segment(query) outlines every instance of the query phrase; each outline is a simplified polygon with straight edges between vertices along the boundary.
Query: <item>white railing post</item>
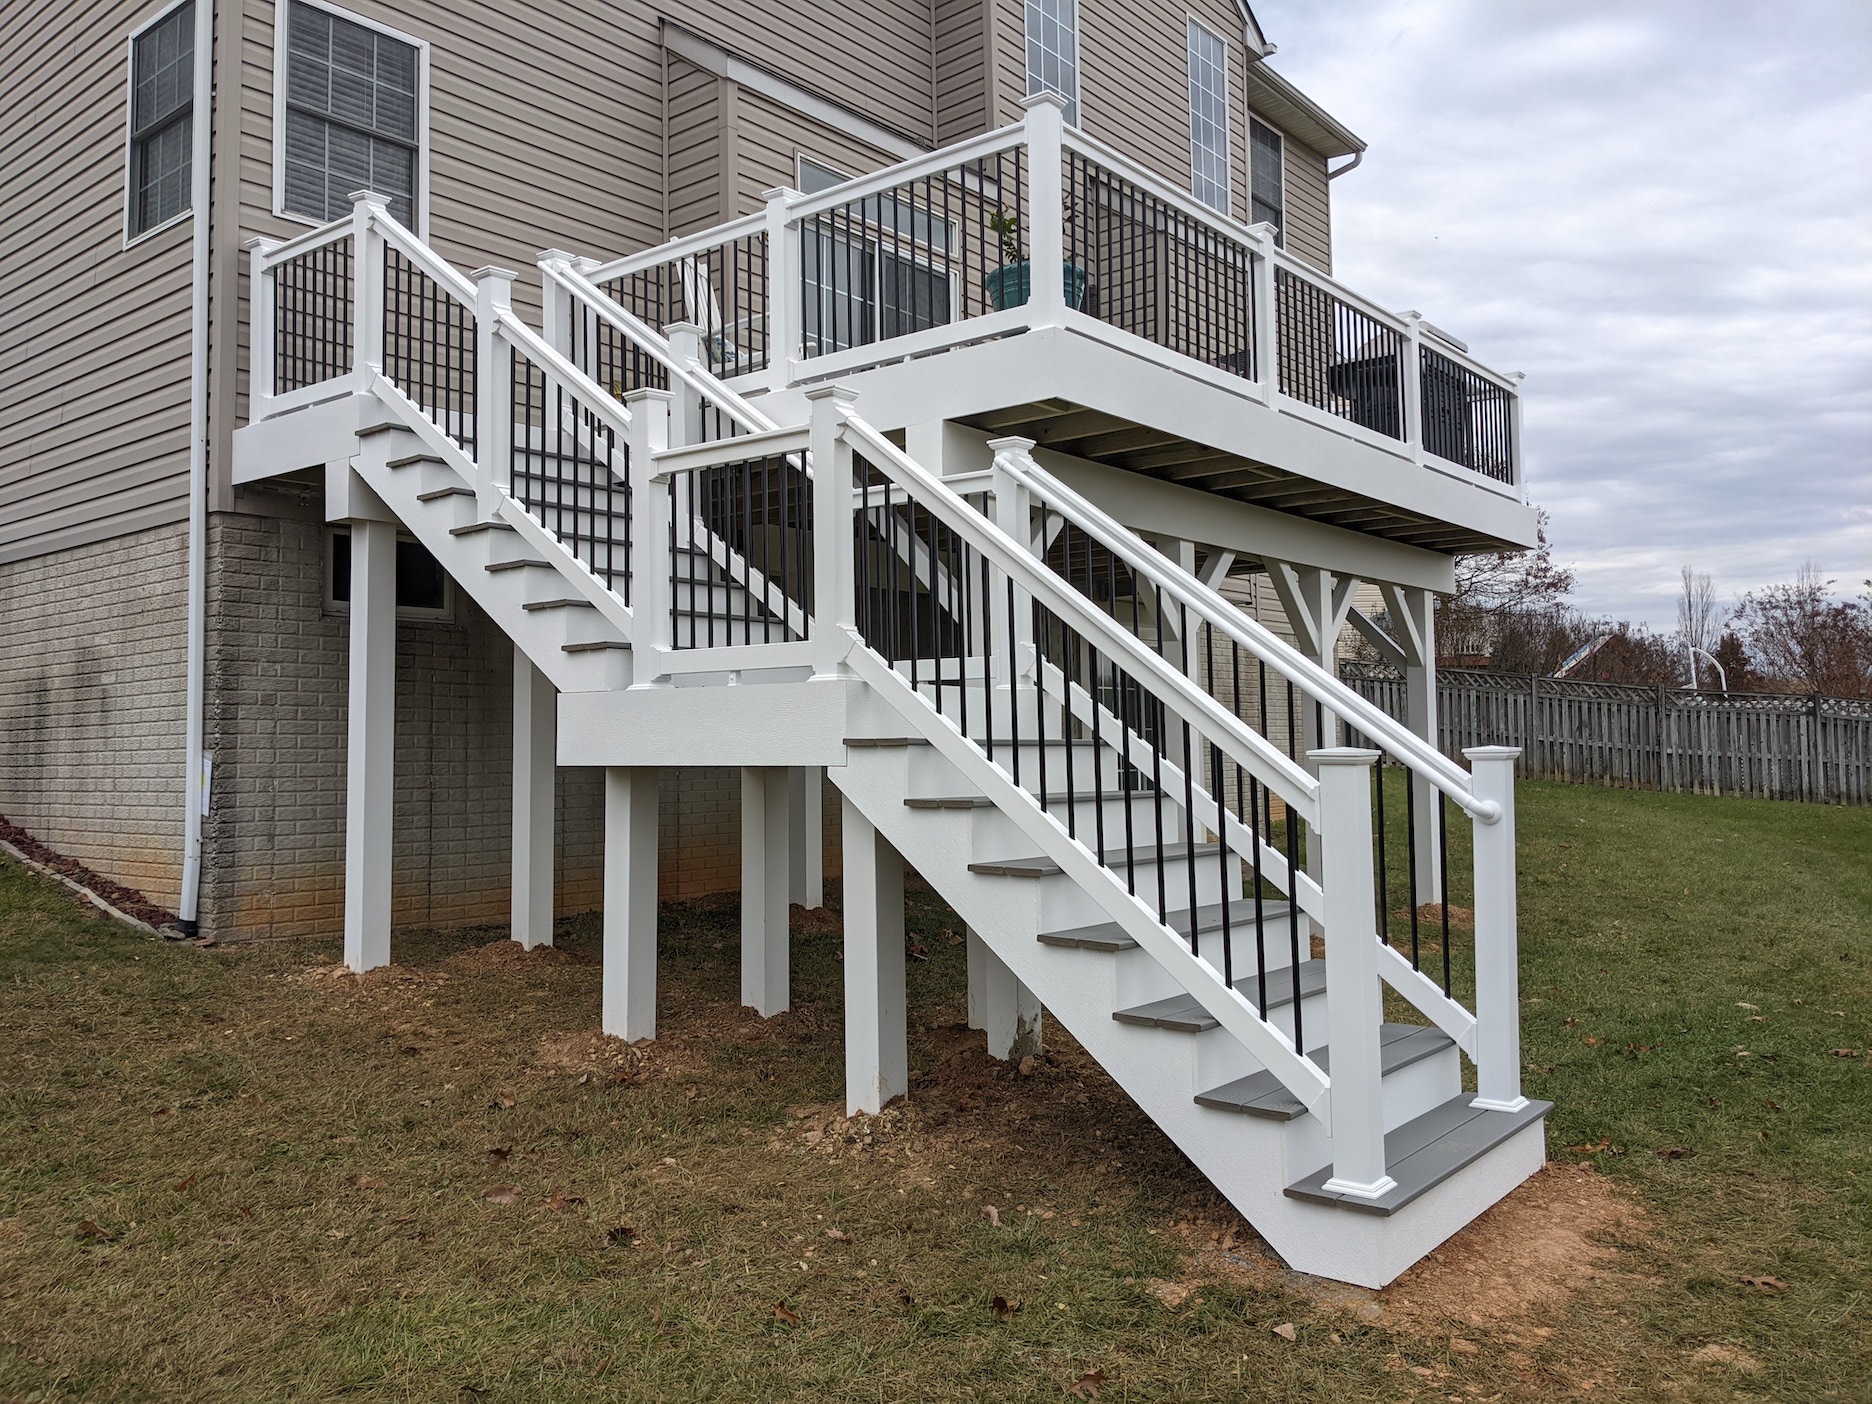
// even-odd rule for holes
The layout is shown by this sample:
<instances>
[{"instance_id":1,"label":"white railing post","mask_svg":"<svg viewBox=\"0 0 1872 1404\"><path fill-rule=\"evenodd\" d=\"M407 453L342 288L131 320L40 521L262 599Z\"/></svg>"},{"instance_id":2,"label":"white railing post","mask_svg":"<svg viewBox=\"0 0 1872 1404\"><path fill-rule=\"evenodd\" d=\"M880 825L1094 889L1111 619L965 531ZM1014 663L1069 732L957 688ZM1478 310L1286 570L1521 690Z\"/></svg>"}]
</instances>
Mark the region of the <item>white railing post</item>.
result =
<instances>
[{"instance_id":1,"label":"white railing post","mask_svg":"<svg viewBox=\"0 0 1872 1404\"><path fill-rule=\"evenodd\" d=\"M1517 1111L1528 1104L1521 1090L1521 1043L1519 1027L1516 838L1514 808L1514 771L1520 748L1491 746L1465 749L1464 755L1471 763L1474 795L1499 805L1500 816L1493 824L1476 822L1473 827L1476 1055L1478 1094L1470 1105L1481 1109Z\"/></svg>"},{"instance_id":2,"label":"white railing post","mask_svg":"<svg viewBox=\"0 0 1872 1404\"><path fill-rule=\"evenodd\" d=\"M1414 310L1405 313L1408 335L1401 354L1402 362L1399 368L1399 392L1402 399L1401 410L1404 441L1411 450L1414 461L1422 465L1425 456L1424 433L1420 380L1423 316Z\"/></svg>"},{"instance_id":3,"label":"white railing post","mask_svg":"<svg viewBox=\"0 0 1872 1404\"><path fill-rule=\"evenodd\" d=\"M1032 552L1033 533L1031 493L1023 481L1010 470L1010 465L1030 462L1036 440L1012 436L988 441L988 447L994 455L992 470L994 522L1026 551ZM1016 587L1011 636L1005 611L989 601L988 614L992 638L998 644L991 650L994 663L993 685L1008 689L1029 670L1034 658L1033 620L1025 592Z\"/></svg>"},{"instance_id":4,"label":"white railing post","mask_svg":"<svg viewBox=\"0 0 1872 1404\"><path fill-rule=\"evenodd\" d=\"M1056 325L1066 305L1064 288L1066 261L1064 218L1066 193L1063 141L1065 101L1055 93L1038 93L1023 100L1029 155L1030 188L1027 221L1029 237L1029 310L1031 325Z\"/></svg>"},{"instance_id":5,"label":"white railing post","mask_svg":"<svg viewBox=\"0 0 1872 1404\"><path fill-rule=\"evenodd\" d=\"M388 197L366 190L352 193L353 211L353 376L359 389L367 388L372 377L384 370L385 330L384 326L386 246L376 218L389 219Z\"/></svg>"},{"instance_id":6,"label":"white railing post","mask_svg":"<svg viewBox=\"0 0 1872 1404\"><path fill-rule=\"evenodd\" d=\"M675 396L670 424L670 447L686 447L702 442L708 437L703 422L701 397L687 379L671 375L671 390ZM670 324L664 329L673 359L680 365L704 364L703 328L697 323L684 321Z\"/></svg>"},{"instance_id":7,"label":"white railing post","mask_svg":"<svg viewBox=\"0 0 1872 1404\"><path fill-rule=\"evenodd\" d=\"M789 221L789 202L801 198L801 192L788 187L778 187L762 192L766 202L768 350L767 384L771 390L784 390L791 382L793 361L802 354L803 316L803 285L799 227Z\"/></svg>"},{"instance_id":8,"label":"white railing post","mask_svg":"<svg viewBox=\"0 0 1872 1404\"><path fill-rule=\"evenodd\" d=\"M574 337L575 317L585 317L583 310L575 307L571 292L555 278L543 275L542 335L547 344L587 374L595 377L596 367L574 356ZM537 262L542 265L552 259L576 266L578 257L564 250L550 249L539 253Z\"/></svg>"},{"instance_id":9,"label":"white railing post","mask_svg":"<svg viewBox=\"0 0 1872 1404\"><path fill-rule=\"evenodd\" d=\"M1510 463L1513 485L1521 502L1527 503L1527 496L1524 479L1522 452L1522 406L1520 388L1525 379L1525 372L1516 371L1509 374L1506 378L1515 384L1509 400L1509 443Z\"/></svg>"},{"instance_id":10,"label":"white railing post","mask_svg":"<svg viewBox=\"0 0 1872 1404\"><path fill-rule=\"evenodd\" d=\"M281 246L279 241L254 237L243 245L249 252L249 422L258 422L269 415L276 390L276 320L277 298L275 278L268 258Z\"/></svg>"},{"instance_id":11,"label":"white railing post","mask_svg":"<svg viewBox=\"0 0 1872 1404\"><path fill-rule=\"evenodd\" d=\"M667 675L661 671L663 660L672 647L669 488L652 479L657 469L655 456L669 446L674 397L670 391L639 387L623 397L630 414L631 603L632 607L633 686L668 686Z\"/></svg>"},{"instance_id":12,"label":"white railing post","mask_svg":"<svg viewBox=\"0 0 1872 1404\"><path fill-rule=\"evenodd\" d=\"M1325 1189L1350 1197L1376 1199L1396 1185L1386 1172L1381 1052L1382 1002L1374 908L1371 769L1380 752L1350 748L1328 748L1308 753L1318 772L1324 918L1333 1171Z\"/></svg>"},{"instance_id":13,"label":"white railing post","mask_svg":"<svg viewBox=\"0 0 1872 1404\"><path fill-rule=\"evenodd\" d=\"M1280 358L1277 285L1275 256L1277 230L1273 224L1264 222L1250 226L1248 232L1255 242L1255 256L1253 266L1253 328L1256 376L1262 400L1272 406L1279 384Z\"/></svg>"},{"instance_id":14,"label":"white railing post","mask_svg":"<svg viewBox=\"0 0 1872 1404\"><path fill-rule=\"evenodd\" d=\"M805 392L810 408L810 455L812 464L814 607L809 622L815 677L843 676L847 642L856 632L854 497L854 455L843 431L854 411L856 392L840 385L821 385Z\"/></svg>"},{"instance_id":15,"label":"white railing post","mask_svg":"<svg viewBox=\"0 0 1872 1404\"><path fill-rule=\"evenodd\" d=\"M516 428L512 421L513 367L511 344L499 332L500 313L510 310L515 272L487 265L471 274L476 286L476 328L475 457L477 468L476 487L480 519L492 519L499 504L501 490L511 492Z\"/></svg>"}]
</instances>

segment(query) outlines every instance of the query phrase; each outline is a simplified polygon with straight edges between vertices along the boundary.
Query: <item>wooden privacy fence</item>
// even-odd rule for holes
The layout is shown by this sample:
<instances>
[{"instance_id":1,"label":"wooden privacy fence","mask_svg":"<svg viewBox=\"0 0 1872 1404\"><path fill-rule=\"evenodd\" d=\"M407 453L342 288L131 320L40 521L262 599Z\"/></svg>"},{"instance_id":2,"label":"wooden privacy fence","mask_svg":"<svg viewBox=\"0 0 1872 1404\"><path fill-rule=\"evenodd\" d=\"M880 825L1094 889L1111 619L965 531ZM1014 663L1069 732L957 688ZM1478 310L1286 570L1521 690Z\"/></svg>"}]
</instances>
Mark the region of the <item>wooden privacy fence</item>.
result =
<instances>
[{"instance_id":1,"label":"wooden privacy fence","mask_svg":"<svg viewBox=\"0 0 1872 1404\"><path fill-rule=\"evenodd\" d=\"M1872 804L1872 701L1773 694L1725 694L1666 687L1636 686L1445 668L1438 675L1439 747L1454 758L1466 747L1496 744L1520 746L1522 776L1651 789L1857 805ZM1399 719L1404 716L1404 681L1383 665L1347 663L1341 669L1346 683Z\"/></svg>"}]
</instances>

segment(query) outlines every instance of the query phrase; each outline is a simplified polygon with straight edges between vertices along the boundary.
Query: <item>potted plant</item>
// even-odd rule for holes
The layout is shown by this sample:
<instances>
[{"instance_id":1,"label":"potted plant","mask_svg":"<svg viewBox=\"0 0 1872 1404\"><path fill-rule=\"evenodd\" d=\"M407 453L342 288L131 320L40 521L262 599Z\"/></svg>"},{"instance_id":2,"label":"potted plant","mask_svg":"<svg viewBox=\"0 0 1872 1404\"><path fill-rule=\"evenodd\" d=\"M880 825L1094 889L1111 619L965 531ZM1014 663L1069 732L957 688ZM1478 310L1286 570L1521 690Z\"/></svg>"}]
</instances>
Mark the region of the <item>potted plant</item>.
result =
<instances>
[{"instance_id":1,"label":"potted plant","mask_svg":"<svg viewBox=\"0 0 1872 1404\"><path fill-rule=\"evenodd\" d=\"M1031 297L1031 264L1023 248L1019 215L999 207L988 222L999 238L1002 264L984 274L983 287L990 303L997 311L1025 305ZM1088 271L1070 262L1063 264L1063 289L1067 306L1076 310L1085 308L1089 279ZM1073 210L1069 200L1064 209L1064 223L1069 229L1073 222Z\"/></svg>"}]
</instances>

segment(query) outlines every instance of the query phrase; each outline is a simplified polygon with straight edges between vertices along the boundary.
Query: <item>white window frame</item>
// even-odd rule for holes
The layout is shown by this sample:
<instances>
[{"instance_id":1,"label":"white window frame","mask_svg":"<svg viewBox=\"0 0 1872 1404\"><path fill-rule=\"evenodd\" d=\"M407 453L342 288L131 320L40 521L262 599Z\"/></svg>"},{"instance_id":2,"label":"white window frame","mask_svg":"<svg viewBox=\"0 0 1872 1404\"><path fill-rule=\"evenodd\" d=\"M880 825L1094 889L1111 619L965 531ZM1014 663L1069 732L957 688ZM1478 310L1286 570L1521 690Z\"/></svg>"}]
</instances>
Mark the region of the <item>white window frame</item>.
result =
<instances>
[{"instance_id":1,"label":"white window frame","mask_svg":"<svg viewBox=\"0 0 1872 1404\"><path fill-rule=\"evenodd\" d=\"M325 528L323 562L322 603L324 612L331 615L348 616L351 606L350 600L340 600L335 597L333 564L335 553L334 541L340 534L349 537L353 534L348 524L328 523ZM444 602L440 608L432 609L398 604L395 608L395 616L398 620L454 624L456 616L456 591L454 579L446 567L442 567L443 594ZM396 534L397 543L421 544L412 533L399 529ZM394 561L392 588L394 592Z\"/></svg>"},{"instance_id":2,"label":"white window frame","mask_svg":"<svg viewBox=\"0 0 1872 1404\"><path fill-rule=\"evenodd\" d=\"M1081 43L1079 24L1079 0L1063 0L1072 7L1072 21L1070 29L1072 41L1071 65L1073 77L1072 94L1059 94L1067 103L1066 123L1080 127L1082 114L1081 92L1082 88ZM1028 23L1028 0L1022 0L1023 18L1023 58L1026 92L1028 96L1056 90L1038 84L1036 75L1028 58L1030 39Z\"/></svg>"},{"instance_id":3,"label":"white window frame","mask_svg":"<svg viewBox=\"0 0 1872 1404\"><path fill-rule=\"evenodd\" d=\"M1232 58L1227 38L1209 27L1193 14L1188 14L1186 34L1186 68L1187 86L1191 89L1189 109L1192 177L1191 191L1200 203L1226 217L1232 217L1233 175L1230 125L1231 111L1230 71ZM1220 74L1221 78L1221 146L1220 150L1222 177L1221 202L1218 206L1205 199L1196 189L1196 106L1194 98L1195 76L1195 36L1198 31L1218 44L1221 50Z\"/></svg>"},{"instance_id":4,"label":"white window frame","mask_svg":"<svg viewBox=\"0 0 1872 1404\"><path fill-rule=\"evenodd\" d=\"M1246 211L1248 222L1254 224L1254 150L1253 125L1258 122L1279 137L1281 144L1281 221L1277 247L1285 248L1289 209L1286 193L1285 166L1285 150L1289 140L1288 134L1281 128L1249 108L1246 115L1247 174Z\"/></svg>"},{"instance_id":5,"label":"white window frame","mask_svg":"<svg viewBox=\"0 0 1872 1404\"><path fill-rule=\"evenodd\" d=\"M430 46L427 40L323 0L274 0L274 45L272 154L272 210L274 217L309 228L321 227L321 222L285 209L285 132L287 108L287 34L292 3L305 4L413 47L417 50L417 165L413 206L416 236L428 238L430 166Z\"/></svg>"},{"instance_id":6,"label":"white window frame","mask_svg":"<svg viewBox=\"0 0 1872 1404\"><path fill-rule=\"evenodd\" d=\"M187 0L166 0L133 28L125 41L125 106L123 248L128 249L192 218L194 211L193 195L185 209L167 220L139 233L134 231L133 213L134 199L135 50L137 41L149 30L175 13ZM190 125L191 187L195 176L193 169L196 126L203 118L194 99L200 88L200 64L212 57L193 52ZM196 0L196 4L212 4L214 0Z\"/></svg>"}]
</instances>

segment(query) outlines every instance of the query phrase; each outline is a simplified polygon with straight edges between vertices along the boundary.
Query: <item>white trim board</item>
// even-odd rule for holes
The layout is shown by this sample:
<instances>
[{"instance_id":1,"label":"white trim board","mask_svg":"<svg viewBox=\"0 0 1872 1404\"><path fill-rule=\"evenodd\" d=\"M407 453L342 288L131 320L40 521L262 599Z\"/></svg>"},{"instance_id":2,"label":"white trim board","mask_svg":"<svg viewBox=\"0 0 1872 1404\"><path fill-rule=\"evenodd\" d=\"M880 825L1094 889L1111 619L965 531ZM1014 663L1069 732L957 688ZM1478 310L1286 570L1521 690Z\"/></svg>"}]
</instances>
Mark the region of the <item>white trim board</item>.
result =
<instances>
[{"instance_id":1,"label":"white trim board","mask_svg":"<svg viewBox=\"0 0 1872 1404\"><path fill-rule=\"evenodd\" d=\"M733 83L845 135L875 147L897 161L909 160L933 148L901 132L868 118L841 103L751 63L731 51L670 20L659 19L660 42L667 51L711 75Z\"/></svg>"},{"instance_id":2,"label":"white trim board","mask_svg":"<svg viewBox=\"0 0 1872 1404\"><path fill-rule=\"evenodd\" d=\"M291 3L302 3L414 47L417 51L417 167L413 205L415 228L411 231L423 240L428 238L431 152L430 111L430 46L428 41L325 0L274 0L271 153L272 214L277 218L310 228L320 227L325 222L285 210L284 156L286 105L287 26Z\"/></svg>"}]
</instances>

